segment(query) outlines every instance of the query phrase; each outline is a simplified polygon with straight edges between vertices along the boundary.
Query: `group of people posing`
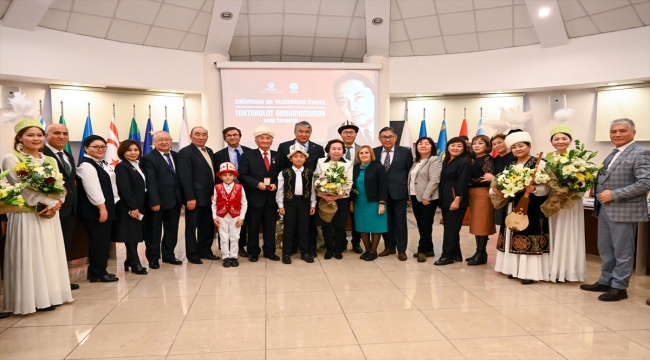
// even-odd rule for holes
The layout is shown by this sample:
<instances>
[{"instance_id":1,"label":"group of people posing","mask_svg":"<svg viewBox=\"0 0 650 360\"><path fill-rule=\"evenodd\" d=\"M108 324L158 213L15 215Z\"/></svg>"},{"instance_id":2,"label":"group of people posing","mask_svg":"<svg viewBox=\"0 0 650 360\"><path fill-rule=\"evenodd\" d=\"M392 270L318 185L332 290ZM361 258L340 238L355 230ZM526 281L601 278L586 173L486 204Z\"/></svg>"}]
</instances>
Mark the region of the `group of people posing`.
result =
<instances>
[{"instance_id":1,"label":"group of people posing","mask_svg":"<svg viewBox=\"0 0 650 360\"><path fill-rule=\"evenodd\" d=\"M16 314L54 310L55 306L72 300L71 291L80 286L69 283L64 245L70 246L77 218L83 225L89 238L89 282L113 282L119 279L107 271L110 241L125 243L127 257L123 268L137 274L148 274L140 261L136 245L144 239L149 269L159 269L161 264L182 265L174 254L181 208L185 207L185 254L190 264L202 264L202 260L221 260L211 249L217 225L224 267L237 267L241 257L256 263L260 256L290 265L292 255L300 252L300 259L312 264L317 254L317 230L320 226L327 250L323 259L341 259L348 246L345 227L349 216L352 223L352 249L365 262L396 254L399 261L407 261L407 202L411 203L419 234L417 261L422 262L435 255L431 232L437 208L441 210L444 229L442 252L433 265L442 266L463 261L460 244L460 230L469 207L469 232L476 237L476 253L465 260L471 265L487 264L487 243L499 223L495 270L528 284L538 281L585 281L585 252L582 202L577 199L549 219L538 208L552 189L547 185L529 185L528 227L520 232L505 227L505 215L525 192L520 193L510 200L507 210L495 210L489 196L504 196L491 182L496 175L513 164L535 167L531 135L519 130L493 136L457 137L448 140L442 159L436 155L438 150L432 138L424 137L416 140L414 155L408 147L395 145L399 136L392 127L384 127L378 134L382 145L375 148L354 143L359 128L348 120L337 129L341 139L330 140L324 148L310 140L313 131L308 121L295 124L295 139L280 144L277 151L271 149L275 134L264 125L254 131L256 150L240 145L241 131L233 126L222 130L227 147L215 153L205 146L209 132L200 126L190 130L191 144L176 152L171 149L172 137L162 130L153 135L154 150L143 157L140 143L126 139L118 147L119 164L108 164L104 159L108 142L95 134L82 141L85 155L77 166L71 154L63 150L69 139L65 125L51 124L45 132L40 122L28 118L15 125L15 152L4 156L2 168L10 169L27 157L38 163L55 161L64 178L67 196L57 201L26 188L22 193L28 206L46 205L39 213L9 213L4 273L4 310ZM604 273L595 285L583 285L584 290L608 292L622 290L611 296L622 298L631 275L630 241L619 239L634 233L631 225L621 229L613 225L644 219L620 219L615 203L645 195L650 188L646 163L638 167L633 161L647 161L647 150L633 144L634 123L626 119L612 123L612 141L619 147L629 147L604 161L606 171L610 161L628 175L599 176L597 208L601 214L599 221L599 241ZM345 179L352 182L351 192L340 195L322 194L314 185L314 175L325 172L333 162L344 168ZM565 154L573 139L569 127L558 127L551 132L552 157ZM276 223L278 212L285 218L281 257L276 254ZM318 199L337 206L334 214L318 212ZM624 182L618 192L608 181ZM14 171L8 176L10 183L19 181ZM383 235L384 249L379 253L378 246ZM613 138L623 136L627 144Z\"/></svg>"}]
</instances>

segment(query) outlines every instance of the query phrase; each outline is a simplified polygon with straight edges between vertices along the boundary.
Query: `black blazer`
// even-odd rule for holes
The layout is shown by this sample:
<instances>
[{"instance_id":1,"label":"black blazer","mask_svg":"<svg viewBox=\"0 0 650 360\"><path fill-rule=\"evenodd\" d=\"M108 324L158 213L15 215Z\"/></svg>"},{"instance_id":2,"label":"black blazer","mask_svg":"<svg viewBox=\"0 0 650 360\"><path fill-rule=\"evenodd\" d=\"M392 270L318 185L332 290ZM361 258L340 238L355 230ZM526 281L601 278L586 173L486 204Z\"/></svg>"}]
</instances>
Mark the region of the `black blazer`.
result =
<instances>
[{"instance_id":1,"label":"black blazer","mask_svg":"<svg viewBox=\"0 0 650 360\"><path fill-rule=\"evenodd\" d=\"M260 190L256 187L266 177L270 178L271 184L277 185L277 180L280 170L277 151L269 150L270 170L267 172L262 155L258 149L253 150L245 153L241 157L239 168L239 180L245 189L247 199L249 206L256 207L262 207L266 206L277 207L275 197L276 191Z\"/></svg>"},{"instance_id":2,"label":"black blazer","mask_svg":"<svg viewBox=\"0 0 650 360\"><path fill-rule=\"evenodd\" d=\"M183 192L183 203L192 200L196 200L196 206L209 206L211 203L211 199L214 189L216 175L212 173L213 172L198 146L191 144L178 151L177 172ZM205 147L216 174L218 167L214 165L212 149Z\"/></svg>"},{"instance_id":3,"label":"black blazer","mask_svg":"<svg viewBox=\"0 0 650 360\"><path fill-rule=\"evenodd\" d=\"M59 171L63 175L64 185L67 192L64 203L61 206L59 211L60 217L76 214L77 211L78 195L77 189L75 185L76 179L76 167L74 159L72 155L64 151L64 153L70 165L70 175L66 174L64 165L60 160L58 156L52 152L48 146L44 146L43 153L55 159L58 165Z\"/></svg>"},{"instance_id":4,"label":"black blazer","mask_svg":"<svg viewBox=\"0 0 650 360\"><path fill-rule=\"evenodd\" d=\"M228 146L226 146L226 147L214 153L213 162L216 166L215 171L219 172L218 171L218 169L221 164L225 162L229 162L230 160L229 154L228 151ZM241 155L252 150L251 148L243 146L241 146L243 151ZM218 184L223 182L221 179L217 177L214 181Z\"/></svg>"},{"instance_id":5,"label":"black blazer","mask_svg":"<svg viewBox=\"0 0 650 360\"><path fill-rule=\"evenodd\" d=\"M147 193L147 206L150 207L160 205L162 210L170 209L183 204L183 194L179 178L176 172L171 170L164 156L158 150L152 150L150 153L142 157L140 161L140 166L146 177ZM178 170L179 161L177 152L170 150L171 155L176 170Z\"/></svg>"},{"instance_id":6,"label":"black blazer","mask_svg":"<svg viewBox=\"0 0 650 360\"><path fill-rule=\"evenodd\" d=\"M469 159L462 157L458 157L449 162L443 159L443 165L441 174L441 178L439 186L439 204L440 208L449 208L456 196L463 196L459 206L461 208L467 208L469 205L469 198L468 189L470 174L470 163Z\"/></svg>"},{"instance_id":7,"label":"black blazer","mask_svg":"<svg viewBox=\"0 0 650 360\"><path fill-rule=\"evenodd\" d=\"M316 170L318 159L325 157L325 153L323 147L309 140L308 151L309 156L306 160L303 166L310 169L312 173ZM293 140L287 141L280 144L277 151L279 159L279 167L280 171L291 166L292 165L288 158L289 151L291 146L295 144L295 139Z\"/></svg>"},{"instance_id":8,"label":"black blazer","mask_svg":"<svg viewBox=\"0 0 650 360\"><path fill-rule=\"evenodd\" d=\"M145 181L133 165L127 161L122 161L115 166L116 184L120 200L116 203L116 211L119 213L126 213L137 208L142 214L144 212L146 192L145 189L146 184Z\"/></svg>"},{"instance_id":9,"label":"black blazer","mask_svg":"<svg viewBox=\"0 0 650 360\"><path fill-rule=\"evenodd\" d=\"M370 202L386 201L388 196L387 181L386 182L387 174L383 166L375 162L370 162L365 170L364 181L364 186L368 203ZM353 185L351 195L352 201L356 201L358 195L355 191L357 188L357 179L360 174L360 168L361 164L359 162L353 166Z\"/></svg>"},{"instance_id":10,"label":"black blazer","mask_svg":"<svg viewBox=\"0 0 650 360\"><path fill-rule=\"evenodd\" d=\"M393 200L408 199L408 176L413 164L413 157L409 148L395 145L394 147L391 161L391 165L387 172L388 193ZM378 163L383 167L381 160L381 156L383 149L382 145L373 149L375 153L376 161Z\"/></svg>"}]
</instances>

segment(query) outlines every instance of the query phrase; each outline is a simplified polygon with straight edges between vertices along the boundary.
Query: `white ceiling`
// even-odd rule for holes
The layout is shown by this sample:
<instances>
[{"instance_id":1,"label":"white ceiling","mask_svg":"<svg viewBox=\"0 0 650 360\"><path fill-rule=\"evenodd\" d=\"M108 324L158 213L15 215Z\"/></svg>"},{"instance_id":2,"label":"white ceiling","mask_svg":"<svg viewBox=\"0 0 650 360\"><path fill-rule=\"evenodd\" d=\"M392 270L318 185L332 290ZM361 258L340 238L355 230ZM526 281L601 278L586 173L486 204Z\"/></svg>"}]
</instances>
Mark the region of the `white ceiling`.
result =
<instances>
[{"instance_id":1,"label":"white ceiling","mask_svg":"<svg viewBox=\"0 0 650 360\"><path fill-rule=\"evenodd\" d=\"M384 26L389 26L390 34L388 41L390 56L417 56L461 53L506 48L540 43L540 27L536 27L531 19L536 10L526 8L533 2L524 0L241 0L241 9L235 15L234 36L221 39L234 61L360 62L368 47L366 28L372 34L373 27L363 10L371 2L390 1L390 19L384 18ZM205 52L209 34L223 30L223 24L215 21L211 30L212 10L215 2L232 6L235 0L32 0L51 4L38 24L42 27L110 40L142 45L197 52ZM568 38L580 37L650 25L650 0L557 0L561 17L557 24L563 24ZM12 16L15 24L20 12L6 12L12 5L12 0L0 0L0 18Z\"/></svg>"}]
</instances>

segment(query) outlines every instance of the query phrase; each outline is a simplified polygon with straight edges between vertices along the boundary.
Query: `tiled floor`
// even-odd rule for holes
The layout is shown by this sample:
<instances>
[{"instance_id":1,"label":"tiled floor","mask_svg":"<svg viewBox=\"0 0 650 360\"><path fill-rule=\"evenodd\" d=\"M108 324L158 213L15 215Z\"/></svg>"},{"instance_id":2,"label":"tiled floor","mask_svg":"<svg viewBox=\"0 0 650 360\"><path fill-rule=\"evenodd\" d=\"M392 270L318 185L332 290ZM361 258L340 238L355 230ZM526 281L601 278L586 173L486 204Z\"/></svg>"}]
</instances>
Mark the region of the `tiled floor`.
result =
<instances>
[{"instance_id":1,"label":"tiled floor","mask_svg":"<svg viewBox=\"0 0 650 360\"><path fill-rule=\"evenodd\" d=\"M411 256L417 245L417 233L411 218L408 261L401 262L394 256L370 262L361 261L355 253L346 252L343 260L323 260L322 256L313 264L305 263L295 256L292 266L260 259L257 264L242 260L238 268L223 268L221 262L206 262L202 265L163 266L145 276L123 272L124 251L120 250L116 261L110 261L110 270L120 278L119 283L87 283L83 266L70 269L71 280L80 284L82 289L73 292L75 302L60 306L54 311L0 320L0 359L156 359L487 359L650 359L650 308L644 302L650 295L650 277L632 277L629 300L616 303L605 303L595 300L598 294L581 291L575 283L555 284L542 282L526 286L493 271L496 251L492 240L488 266L469 267L464 263L434 268L432 259L419 264ZM588 256L588 282L594 282L599 273L599 258ZM474 252L473 240L464 227L462 235L462 249L466 256ZM434 229L436 251L441 248L442 227L437 225ZM184 259L182 241L178 241L177 256Z\"/></svg>"}]
</instances>

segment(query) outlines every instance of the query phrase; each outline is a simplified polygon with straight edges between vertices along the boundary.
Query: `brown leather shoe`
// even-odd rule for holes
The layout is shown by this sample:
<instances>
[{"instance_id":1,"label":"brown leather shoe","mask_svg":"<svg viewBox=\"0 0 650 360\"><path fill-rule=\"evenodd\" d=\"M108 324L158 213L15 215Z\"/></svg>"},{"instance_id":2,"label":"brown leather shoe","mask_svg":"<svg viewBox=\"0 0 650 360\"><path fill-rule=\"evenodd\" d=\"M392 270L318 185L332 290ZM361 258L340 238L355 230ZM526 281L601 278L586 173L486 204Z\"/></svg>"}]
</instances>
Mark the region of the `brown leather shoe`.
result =
<instances>
[{"instance_id":1,"label":"brown leather shoe","mask_svg":"<svg viewBox=\"0 0 650 360\"><path fill-rule=\"evenodd\" d=\"M598 300L607 302L618 301L629 298L626 289L622 289L610 288L608 291L598 297Z\"/></svg>"},{"instance_id":2,"label":"brown leather shoe","mask_svg":"<svg viewBox=\"0 0 650 360\"><path fill-rule=\"evenodd\" d=\"M396 250L385 249L385 250L378 254L379 257L384 257L389 255L396 254Z\"/></svg>"},{"instance_id":3,"label":"brown leather shoe","mask_svg":"<svg viewBox=\"0 0 650 360\"><path fill-rule=\"evenodd\" d=\"M407 260L407 256L405 252L399 252L398 257L399 260L401 261L405 261Z\"/></svg>"},{"instance_id":4,"label":"brown leather shoe","mask_svg":"<svg viewBox=\"0 0 650 360\"><path fill-rule=\"evenodd\" d=\"M597 282L593 284L587 284L579 286L581 290L596 292L606 292L610 290L610 286L608 286Z\"/></svg>"}]
</instances>

